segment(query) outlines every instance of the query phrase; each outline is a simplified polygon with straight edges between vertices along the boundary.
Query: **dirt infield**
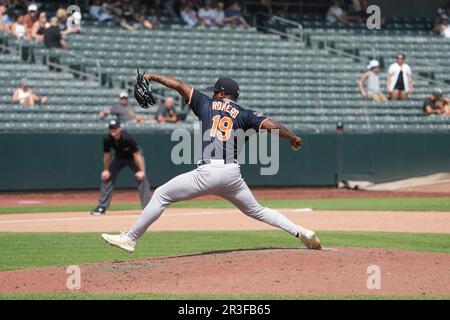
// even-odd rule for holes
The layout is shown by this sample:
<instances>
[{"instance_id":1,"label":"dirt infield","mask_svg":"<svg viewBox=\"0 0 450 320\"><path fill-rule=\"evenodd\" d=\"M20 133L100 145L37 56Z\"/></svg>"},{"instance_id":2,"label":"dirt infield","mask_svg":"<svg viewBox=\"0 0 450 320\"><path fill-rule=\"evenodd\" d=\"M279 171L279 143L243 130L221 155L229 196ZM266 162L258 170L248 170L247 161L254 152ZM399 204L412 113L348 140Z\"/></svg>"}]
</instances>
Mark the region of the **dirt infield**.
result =
<instances>
[{"instance_id":1,"label":"dirt infield","mask_svg":"<svg viewBox=\"0 0 450 320\"><path fill-rule=\"evenodd\" d=\"M450 254L416 252L394 249L352 248L327 248L321 251L314 251L299 249L262 249L201 253L199 254L138 260L88 264L81 266L81 289L75 292L98 293L212 294L328 295L450 295L449 277ZM293 221L306 227L323 231L375 231L437 233L450 233L450 214L445 212L353 211L313 211L299 208L279 210ZM36 213L28 214L0 214L0 232L102 232L128 229L136 220L141 211L109 211L105 217L91 217L88 212ZM234 208L227 209L169 208L148 231L251 230L270 230L275 228L249 218ZM66 288L68 276L65 266L0 272L0 293L43 292L74 292ZM286 188L282 189L255 189L257 199L359 198L424 196L429 197L449 197L450 193L435 192L441 190L389 192L354 191L323 188ZM67 193L19 194L0 194L0 205L68 205L95 204L98 192ZM371 290L367 288L368 266L379 265L381 272L381 288ZM135 190L115 193L114 203L139 202ZM213 199L217 197L203 197L199 199Z\"/></svg>"},{"instance_id":2,"label":"dirt infield","mask_svg":"<svg viewBox=\"0 0 450 320\"><path fill-rule=\"evenodd\" d=\"M300 209L285 209L281 211L293 221L304 226L317 230L344 231L380 231L403 232L450 233L450 215L446 212L420 212L358 211L304 211ZM110 211L106 216L94 217L85 212L45 213L23 214L6 214L0 215L0 232L95 232L116 231L130 228L138 218L139 211ZM244 215L237 209L228 209L168 208L158 221L148 231L170 231L233 230L269 230L274 228Z\"/></svg>"},{"instance_id":3,"label":"dirt infield","mask_svg":"<svg viewBox=\"0 0 450 320\"><path fill-rule=\"evenodd\" d=\"M175 294L251 294L302 295L342 294L391 295L450 295L448 283L448 267L450 263L450 254L420 253L400 250L341 248L319 251L292 249L267 249L204 253L202 254L121 262L90 264L81 266L81 292L98 293L152 293ZM51 268L23 270L0 273L0 292L6 293L29 292L67 292L67 270L61 266ZM380 289L368 289L367 284L371 265L379 266L381 276Z\"/></svg>"},{"instance_id":4,"label":"dirt infield","mask_svg":"<svg viewBox=\"0 0 450 320\"><path fill-rule=\"evenodd\" d=\"M426 188L415 188L411 190L401 191L360 191L353 190L330 188L296 188L292 187L278 188L252 188L256 198L260 200L271 199L311 199L334 198L374 198L397 197L450 197L450 185L444 184ZM39 193L0 193L0 206L29 205L91 205L95 206L98 200L98 190L92 191L51 192ZM134 190L117 190L114 192L113 203L139 203L138 193ZM219 199L218 197L212 196L205 196L197 198L197 200L212 199Z\"/></svg>"}]
</instances>

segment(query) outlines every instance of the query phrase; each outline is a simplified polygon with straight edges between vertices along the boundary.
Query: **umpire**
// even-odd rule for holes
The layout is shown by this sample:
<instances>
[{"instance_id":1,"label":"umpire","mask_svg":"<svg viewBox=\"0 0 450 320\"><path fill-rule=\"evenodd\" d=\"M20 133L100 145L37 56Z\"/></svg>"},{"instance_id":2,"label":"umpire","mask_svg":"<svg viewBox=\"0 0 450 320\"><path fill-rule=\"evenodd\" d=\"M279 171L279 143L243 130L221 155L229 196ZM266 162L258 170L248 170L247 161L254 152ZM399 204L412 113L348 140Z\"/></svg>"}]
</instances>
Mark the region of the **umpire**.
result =
<instances>
[{"instance_id":1,"label":"umpire","mask_svg":"<svg viewBox=\"0 0 450 320\"><path fill-rule=\"evenodd\" d=\"M145 173L145 164L143 154L136 142L130 134L121 128L119 120L111 120L109 123L109 133L103 139L103 170L101 176L102 182L98 206L90 213L93 215L104 215L111 202L113 189L119 172L126 166L130 168L134 173L138 184L138 189L140 196L141 204L143 208L147 205L150 200L150 187L149 182ZM111 158L111 147L115 152Z\"/></svg>"}]
</instances>

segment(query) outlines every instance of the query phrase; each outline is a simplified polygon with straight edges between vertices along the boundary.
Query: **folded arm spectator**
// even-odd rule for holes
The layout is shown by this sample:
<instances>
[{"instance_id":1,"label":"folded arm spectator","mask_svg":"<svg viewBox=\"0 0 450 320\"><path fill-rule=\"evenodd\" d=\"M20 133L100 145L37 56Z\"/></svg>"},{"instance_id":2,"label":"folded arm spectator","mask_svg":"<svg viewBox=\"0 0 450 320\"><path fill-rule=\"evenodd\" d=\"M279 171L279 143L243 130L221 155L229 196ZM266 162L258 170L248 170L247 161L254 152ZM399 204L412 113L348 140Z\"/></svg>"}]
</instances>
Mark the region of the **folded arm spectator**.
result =
<instances>
[{"instance_id":1,"label":"folded arm spectator","mask_svg":"<svg viewBox=\"0 0 450 320\"><path fill-rule=\"evenodd\" d=\"M193 27L197 26L198 22L197 14L196 13L193 9L191 4L188 2L187 2L182 12L181 13L181 17L182 19L188 26Z\"/></svg>"},{"instance_id":2,"label":"folded arm spectator","mask_svg":"<svg viewBox=\"0 0 450 320\"><path fill-rule=\"evenodd\" d=\"M144 121L144 118L136 113L133 108L133 107L128 104L128 95L126 92L122 92L119 97L119 103L111 107L104 108L99 114L100 118L103 119L109 115L115 116L122 123L130 122L141 123Z\"/></svg>"}]
</instances>

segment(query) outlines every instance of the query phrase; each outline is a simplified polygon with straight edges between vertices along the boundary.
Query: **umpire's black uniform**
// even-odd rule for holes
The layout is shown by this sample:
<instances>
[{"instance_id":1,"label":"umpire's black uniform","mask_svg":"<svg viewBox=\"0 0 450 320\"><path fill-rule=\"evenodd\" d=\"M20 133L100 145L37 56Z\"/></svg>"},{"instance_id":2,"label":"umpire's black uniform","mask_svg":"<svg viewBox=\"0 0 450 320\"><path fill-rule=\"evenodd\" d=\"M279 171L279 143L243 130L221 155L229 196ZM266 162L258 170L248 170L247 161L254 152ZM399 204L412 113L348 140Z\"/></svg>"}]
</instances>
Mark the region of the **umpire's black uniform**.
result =
<instances>
[{"instance_id":1,"label":"umpire's black uniform","mask_svg":"<svg viewBox=\"0 0 450 320\"><path fill-rule=\"evenodd\" d=\"M104 153L110 153L112 148L115 152L110 161L109 169L110 175L109 179L102 182L98 207L91 213L96 215L105 213L106 208L108 208L111 202L113 189L119 173L124 167L128 167L135 173L139 171L139 168L135 162L133 154L137 152L141 152L142 161L144 164L144 158L143 153L136 142L130 134L124 130L121 130L121 136L117 141L109 134L105 135L103 139L103 149ZM147 205L151 198L149 182L147 178L147 173L141 181L138 181L138 189L140 196L141 204L143 208ZM110 123L110 129L112 128Z\"/></svg>"}]
</instances>

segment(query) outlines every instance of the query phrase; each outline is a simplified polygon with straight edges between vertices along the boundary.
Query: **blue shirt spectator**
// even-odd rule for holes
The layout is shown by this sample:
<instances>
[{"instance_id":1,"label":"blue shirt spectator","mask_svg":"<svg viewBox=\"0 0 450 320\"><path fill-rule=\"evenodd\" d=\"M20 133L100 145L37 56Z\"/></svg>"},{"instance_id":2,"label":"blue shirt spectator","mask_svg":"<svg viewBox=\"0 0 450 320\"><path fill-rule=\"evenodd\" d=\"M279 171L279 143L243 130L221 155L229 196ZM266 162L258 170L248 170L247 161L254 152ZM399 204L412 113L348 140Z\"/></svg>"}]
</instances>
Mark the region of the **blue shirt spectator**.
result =
<instances>
[{"instance_id":1,"label":"blue shirt spectator","mask_svg":"<svg viewBox=\"0 0 450 320\"><path fill-rule=\"evenodd\" d=\"M238 26L242 26L247 28L250 27L243 17L241 12L241 8L238 3L239 2L235 1L231 3L231 4L225 11L225 16L226 20L230 21L231 25Z\"/></svg>"}]
</instances>

